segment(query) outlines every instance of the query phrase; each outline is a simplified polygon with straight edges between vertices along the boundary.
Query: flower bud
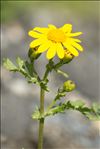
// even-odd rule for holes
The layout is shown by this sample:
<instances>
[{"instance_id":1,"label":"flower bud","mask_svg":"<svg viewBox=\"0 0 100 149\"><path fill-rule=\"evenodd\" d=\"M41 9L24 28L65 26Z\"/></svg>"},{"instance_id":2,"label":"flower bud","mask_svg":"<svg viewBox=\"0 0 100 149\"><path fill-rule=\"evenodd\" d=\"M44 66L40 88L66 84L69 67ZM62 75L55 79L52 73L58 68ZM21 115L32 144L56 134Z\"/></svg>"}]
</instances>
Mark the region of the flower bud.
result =
<instances>
[{"instance_id":1,"label":"flower bud","mask_svg":"<svg viewBox=\"0 0 100 149\"><path fill-rule=\"evenodd\" d=\"M63 86L63 90L67 92L69 92L75 89L76 85L75 84L72 80L67 80L69 81L64 82Z\"/></svg>"},{"instance_id":2,"label":"flower bud","mask_svg":"<svg viewBox=\"0 0 100 149\"><path fill-rule=\"evenodd\" d=\"M33 48L30 48L28 54L28 56L32 62L33 60L38 58L41 54L37 52L39 51L37 49L39 48L37 47Z\"/></svg>"},{"instance_id":3,"label":"flower bud","mask_svg":"<svg viewBox=\"0 0 100 149\"><path fill-rule=\"evenodd\" d=\"M70 51L66 50L65 49L65 54L63 60L63 62L67 63L71 61L74 57L74 56Z\"/></svg>"}]
</instances>

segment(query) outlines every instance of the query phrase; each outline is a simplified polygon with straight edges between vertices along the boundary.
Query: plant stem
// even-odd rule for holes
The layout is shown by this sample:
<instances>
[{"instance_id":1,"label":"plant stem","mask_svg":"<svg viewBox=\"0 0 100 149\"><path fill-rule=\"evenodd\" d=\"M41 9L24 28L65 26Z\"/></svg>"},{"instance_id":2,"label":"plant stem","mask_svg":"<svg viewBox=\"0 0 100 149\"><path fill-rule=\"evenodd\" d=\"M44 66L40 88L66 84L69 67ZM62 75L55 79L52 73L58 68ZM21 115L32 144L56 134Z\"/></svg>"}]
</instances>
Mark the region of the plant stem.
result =
<instances>
[{"instance_id":1,"label":"plant stem","mask_svg":"<svg viewBox=\"0 0 100 149\"><path fill-rule=\"evenodd\" d=\"M57 69L63 65L63 63L59 62L54 66L54 69Z\"/></svg>"},{"instance_id":2,"label":"plant stem","mask_svg":"<svg viewBox=\"0 0 100 149\"><path fill-rule=\"evenodd\" d=\"M43 149L43 136L44 122L44 118L41 118L39 121L39 132L38 139L39 137L38 145L38 149ZM43 113L44 115L44 99L45 91L46 90L42 89L42 87L40 87L40 111L41 117ZM44 82L47 78L49 73L49 69L47 68L43 77L43 80Z\"/></svg>"},{"instance_id":3,"label":"plant stem","mask_svg":"<svg viewBox=\"0 0 100 149\"><path fill-rule=\"evenodd\" d=\"M51 104L48 106L47 110L49 110L55 105L56 101L57 100L53 100Z\"/></svg>"},{"instance_id":4,"label":"plant stem","mask_svg":"<svg viewBox=\"0 0 100 149\"><path fill-rule=\"evenodd\" d=\"M44 122L44 118L43 118L39 120L39 134L38 139L39 137L38 145L38 149L42 149L43 147L43 136ZM44 112L44 95L45 91L41 88L40 89L40 110L41 116Z\"/></svg>"},{"instance_id":5,"label":"plant stem","mask_svg":"<svg viewBox=\"0 0 100 149\"><path fill-rule=\"evenodd\" d=\"M46 69L46 71L44 75L43 79L44 81L47 77L49 73L49 69Z\"/></svg>"}]
</instances>

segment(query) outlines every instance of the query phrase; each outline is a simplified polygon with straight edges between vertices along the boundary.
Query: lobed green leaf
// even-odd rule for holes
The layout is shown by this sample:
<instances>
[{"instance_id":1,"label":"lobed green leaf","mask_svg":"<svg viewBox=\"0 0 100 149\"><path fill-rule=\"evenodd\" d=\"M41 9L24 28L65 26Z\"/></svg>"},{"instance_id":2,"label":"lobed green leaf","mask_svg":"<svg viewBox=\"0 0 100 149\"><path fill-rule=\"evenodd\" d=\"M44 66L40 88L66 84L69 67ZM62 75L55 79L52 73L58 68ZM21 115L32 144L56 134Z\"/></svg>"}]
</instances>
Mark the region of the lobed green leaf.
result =
<instances>
[{"instance_id":1,"label":"lobed green leaf","mask_svg":"<svg viewBox=\"0 0 100 149\"><path fill-rule=\"evenodd\" d=\"M14 63L13 65L13 61L12 63L8 58L3 60L3 65L7 70L21 73L25 78L27 78L28 83L37 83L39 86L39 80L37 78L39 77L35 74L34 76L33 74L33 70L32 70L33 68L33 64L29 63L26 61L26 62L19 57L17 57L16 62L18 66L17 67Z\"/></svg>"},{"instance_id":2,"label":"lobed green leaf","mask_svg":"<svg viewBox=\"0 0 100 149\"><path fill-rule=\"evenodd\" d=\"M44 115L41 116L39 111L35 111L35 114L34 112L32 118L35 119L39 119L44 118L48 116L52 116L57 114L60 113L65 113L67 109L68 110L74 110L78 111L88 118L88 119L93 120L98 120L96 121L100 120L100 104L92 103L94 104L90 107L86 106L84 102L85 101L79 100L75 100L77 101L68 101L64 103L60 103L60 105L58 105L54 107L53 107L45 112Z\"/></svg>"},{"instance_id":3,"label":"lobed green leaf","mask_svg":"<svg viewBox=\"0 0 100 149\"><path fill-rule=\"evenodd\" d=\"M8 59L3 59L3 65L7 70L12 71L18 71L18 68L7 58Z\"/></svg>"}]
</instances>

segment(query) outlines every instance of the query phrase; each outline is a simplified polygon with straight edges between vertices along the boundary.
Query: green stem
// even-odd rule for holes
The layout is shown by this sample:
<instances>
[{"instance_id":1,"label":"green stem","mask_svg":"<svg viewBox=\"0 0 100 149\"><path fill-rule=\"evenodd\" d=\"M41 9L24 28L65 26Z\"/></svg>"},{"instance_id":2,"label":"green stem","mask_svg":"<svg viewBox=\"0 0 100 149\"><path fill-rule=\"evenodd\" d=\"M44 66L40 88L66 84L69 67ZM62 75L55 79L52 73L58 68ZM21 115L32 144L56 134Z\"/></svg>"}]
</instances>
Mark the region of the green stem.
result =
<instances>
[{"instance_id":1,"label":"green stem","mask_svg":"<svg viewBox=\"0 0 100 149\"><path fill-rule=\"evenodd\" d=\"M57 63L54 67L54 69L57 69L63 65L63 63L61 61Z\"/></svg>"},{"instance_id":2,"label":"green stem","mask_svg":"<svg viewBox=\"0 0 100 149\"><path fill-rule=\"evenodd\" d=\"M53 100L49 106L48 105L47 112L49 110L55 105L56 101L57 100Z\"/></svg>"},{"instance_id":3,"label":"green stem","mask_svg":"<svg viewBox=\"0 0 100 149\"><path fill-rule=\"evenodd\" d=\"M42 149L43 147L43 136L44 122L44 118L43 118L39 120L39 137L38 135L39 139L38 144L38 149ZM44 112L44 95L45 91L41 88L40 95L40 110L41 116Z\"/></svg>"},{"instance_id":4,"label":"green stem","mask_svg":"<svg viewBox=\"0 0 100 149\"><path fill-rule=\"evenodd\" d=\"M44 122L44 118L41 118L39 121L39 134L38 139L39 137L38 145L38 149L43 149L43 136ZM45 91L44 88L43 90L41 86L40 97L40 111L41 117L43 113L44 115L44 99ZM43 77L43 80L44 82L47 78L50 71L49 68L47 68Z\"/></svg>"},{"instance_id":5,"label":"green stem","mask_svg":"<svg viewBox=\"0 0 100 149\"><path fill-rule=\"evenodd\" d=\"M47 68L44 75L43 80L46 80L48 75L50 71L49 68Z\"/></svg>"},{"instance_id":6,"label":"green stem","mask_svg":"<svg viewBox=\"0 0 100 149\"><path fill-rule=\"evenodd\" d=\"M49 71L48 69L47 69L44 75L43 80L45 80L47 78Z\"/></svg>"},{"instance_id":7,"label":"green stem","mask_svg":"<svg viewBox=\"0 0 100 149\"><path fill-rule=\"evenodd\" d=\"M34 76L38 79L39 82L41 80L34 67L34 60L33 62L33 72Z\"/></svg>"},{"instance_id":8,"label":"green stem","mask_svg":"<svg viewBox=\"0 0 100 149\"><path fill-rule=\"evenodd\" d=\"M56 103L56 102L59 98L58 93L55 98L48 107L47 110L50 110Z\"/></svg>"}]
</instances>

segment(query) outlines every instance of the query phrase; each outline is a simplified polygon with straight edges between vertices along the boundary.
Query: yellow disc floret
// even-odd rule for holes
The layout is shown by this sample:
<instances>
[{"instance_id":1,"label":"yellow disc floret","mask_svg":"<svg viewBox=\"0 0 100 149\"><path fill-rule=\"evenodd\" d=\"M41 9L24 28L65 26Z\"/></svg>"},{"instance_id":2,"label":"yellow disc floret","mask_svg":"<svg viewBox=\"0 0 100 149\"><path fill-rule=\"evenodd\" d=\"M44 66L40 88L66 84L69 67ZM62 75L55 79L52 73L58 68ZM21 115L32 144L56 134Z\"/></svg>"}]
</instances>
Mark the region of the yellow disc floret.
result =
<instances>
[{"instance_id":1,"label":"yellow disc floret","mask_svg":"<svg viewBox=\"0 0 100 149\"><path fill-rule=\"evenodd\" d=\"M66 37L63 31L59 29L51 29L48 33L47 38L52 41L55 42L64 42L66 38Z\"/></svg>"}]
</instances>

